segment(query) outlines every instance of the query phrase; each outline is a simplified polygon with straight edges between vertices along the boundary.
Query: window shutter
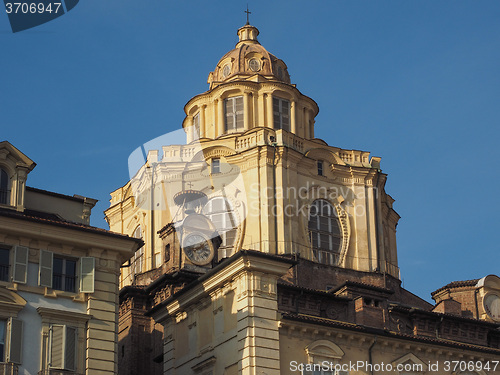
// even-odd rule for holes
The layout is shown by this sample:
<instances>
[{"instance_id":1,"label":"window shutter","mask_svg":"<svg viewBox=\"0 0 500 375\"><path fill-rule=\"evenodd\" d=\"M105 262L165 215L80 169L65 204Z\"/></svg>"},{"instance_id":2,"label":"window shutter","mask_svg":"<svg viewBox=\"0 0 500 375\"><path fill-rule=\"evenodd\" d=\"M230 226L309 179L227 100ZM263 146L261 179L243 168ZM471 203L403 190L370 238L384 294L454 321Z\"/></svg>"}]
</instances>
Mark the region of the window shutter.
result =
<instances>
[{"instance_id":1,"label":"window shutter","mask_svg":"<svg viewBox=\"0 0 500 375\"><path fill-rule=\"evenodd\" d=\"M95 258L91 257L85 257L80 259L80 292L87 293L94 293L95 264Z\"/></svg>"},{"instance_id":2,"label":"window shutter","mask_svg":"<svg viewBox=\"0 0 500 375\"><path fill-rule=\"evenodd\" d=\"M47 287L52 288L52 277L53 257L53 253L45 250L40 250L39 277L39 285Z\"/></svg>"},{"instance_id":3,"label":"window shutter","mask_svg":"<svg viewBox=\"0 0 500 375\"><path fill-rule=\"evenodd\" d=\"M11 363L21 364L22 356L22 345L23 327L23 323L21 320L13 318L9 318L8 324L7 337L7 343L8 347L7 352L7 362L13 362Z\"/></svg>"},{"instance_id":4,"label":"window shutter","mask_svg":"<svg viewBox=\"0 0 500 375\"><path fill-rule=\"evenodd\" d=\"M25 284L27 281L28 256L29 248L22 246L16 246L14 252L14 267L12 277L13 282L21 283Z\"/></svg>"},{"instance_id":5,"label":"window shutter","mask_svg":"<svg viewBox=\"0 0 500 375\"><path fill-rule=\"evenodd\" d=\"M64 367L64 330L65 326L61 325L52 325L50 331L50 368L63 369Z\"/></svg>"},{"instance_id":6,"label":"window shutter","mask_svg":"<svg viewBox=\"0 0 500 375\"><path fill-rule=\"evenodd\" d=\"M64 367L66 370L70 370L74 371L76 368L76 352L77 336L77 332L76 328L70 327L66 327L65 346L65 362Z\"/></svg>"}]
</instances>

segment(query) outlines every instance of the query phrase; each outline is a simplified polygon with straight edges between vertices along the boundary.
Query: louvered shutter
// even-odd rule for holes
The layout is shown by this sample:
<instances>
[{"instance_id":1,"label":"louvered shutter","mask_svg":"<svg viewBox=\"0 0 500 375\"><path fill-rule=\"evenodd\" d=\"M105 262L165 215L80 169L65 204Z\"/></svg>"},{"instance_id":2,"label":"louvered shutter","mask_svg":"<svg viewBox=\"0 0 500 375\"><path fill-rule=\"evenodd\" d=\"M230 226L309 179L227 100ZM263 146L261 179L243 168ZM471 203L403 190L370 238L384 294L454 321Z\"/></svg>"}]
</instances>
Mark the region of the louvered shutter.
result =
<instances>
[{"instance_id":1,"label":"louvered shutter","mask_svg":"<svg viewBox=\"0 0 500 375\"><path fill-rule=\"evenodd\" d=\"M28 256L29 248L22 246L16 246L14 250L14 265L13 269L12 278L13 282L21 283L25 284L27 281Z\"/></svg>"},{"instance_id":2,"label":"louvered shutter","mask_svg":"<svg viewBox=\"0 0 500 375\"><path fill-rule=\"evenodd\" d=\"M22 345L23 327L23 323L21 320L13 318L9 318L8 324L7 335L7 357L6 355L7 362L13 362L11 363L21 364L22 358Z\"/></svg>"},{"instance_id":3,"label":"louvered shutter","mask_svg":"<svg viewBox=\"0 0 500 375\"><path fill-rule=\"evenodd\" d=\"M65 344L64 367L66 370L70 370L74 371L76 368L76 352L77 336L77 332L76 328L70 327L66 327Z\"/></svg>"},{"instance_id":4,"label":"louvered shutter","mask_svg":"<svg viewBox=\"0 0 500 375\"><path fill-rule=\"evenodd\" d=\"M87 293L94 293L95 264L95 258L91 257L85 257L80 259L80 292Z\"/></svg>"},{"instance_id":5,"label":"louvered shutter","mask_svg":"<svg viewBox=\"0 0 500 375\"><path fill-rule=\"evenodd\" d=\"M50 331L50 367L58 369L64 369L64 335L65 325L52 325Z\"/></svg>"},{"instance_id":6,"label":"louvered shutter","mask_svg":"<svg viewBox=\"0 0 500 375\"><path fill-rule=\"evenodd\" d=\"M53 270L52 272L53 262L53 253L45 250L40 250L39 277L39 285L47 287L52 288L52 276Z\"/></svg>"}]
</instances>

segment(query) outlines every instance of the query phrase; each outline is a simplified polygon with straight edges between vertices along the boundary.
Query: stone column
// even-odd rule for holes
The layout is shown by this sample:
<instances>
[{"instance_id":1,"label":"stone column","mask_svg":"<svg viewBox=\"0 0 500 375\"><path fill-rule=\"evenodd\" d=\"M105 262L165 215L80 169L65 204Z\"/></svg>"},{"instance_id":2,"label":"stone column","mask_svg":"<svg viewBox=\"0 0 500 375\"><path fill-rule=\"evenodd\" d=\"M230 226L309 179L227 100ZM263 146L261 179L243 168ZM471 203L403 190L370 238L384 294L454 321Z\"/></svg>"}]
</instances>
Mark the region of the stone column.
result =
<instances>
[{"instance_id":1,"label":"stone column","mask_svg":"<svg viewBox=\"0 0 500 375\"><path fill-rule=\"evenodd\" d=\"M266 107L267 113L267 126L274 129L273 116L273 98L271 93L268 93L267 96L267 103Z\"/></svg>"},{"instance_id":2,"label":"stone column","mask_svg":"<svg viewBox=\"0 0 500 375\"><path fill-rule=\"evenodd\" d=\"M258 115L258 123L254 125L259 126L265 126L265 94L259 93L258 98L258 109L257 107Z\"/></svg>"},{"instance_id":3,"label":"stone column","mask_svg":"<svg viewBox=\"0 0 500 375\"><path fill-rule=\"evenodd\" d=\"M193 115L192 117L191 115L187 117L187 127L186 131L187 137L187 142L188 144L193 141L194 137L194 132Z\"/></svg>"},{"instance_id":4,"label":"stone column","mask_svg":"<svg viewBox=\"0 0 500 375\"><path fill-rule=\"evenodd\" d=\"M310 124L309 126L310 118L310 114L308 109L306 108L304 108L304 121L305 137L306 139L310 139Z\"/></svg>"},{"instance_id":5,"label":"stone column","mask_svg":"<svg viewBox=\"0 0 500 375\"><path fill-rule=\"evenodd\" d=\"M248 92L244 92L243 102L244 108L244 117L243 115L244 121L244 131L245 131L249 130L250 116L250 111L249 94Z\"/></svg>"},{"instance_id":6,"label":"stone column","mask_svg":"<svg viewBox=\"0 0 500 375\"><path fill-rule=\"evenodd\" d=\"M293 101L291 101L291 111L290 115L291 117L290 119L291 129L290 129L293 134L297 134L296 123L296 103L293 99Z\"/></svg>"},{"instance_id":7,"label":"stone column","mask_svg":"<svg viewBox=\"0 0 500 375\"><path fill-rule=\"evenodd\" d=\"M218 108L217 129L216 133L214 138L215 138L225 133L225 129L224 106L223 108L224 100L222 99L218 99L217 108Z\"/></svg>"},{"instance_id":8,"label":"stone column","mask_svg":"<svg viewBox=\"0 0 500 375\"><path fill-rule=\"evenodd\" d=\"M202 105L201 109L200 110L200 120L199 138L206 137L205 130L206 132L206 126L205 121L206 123L205 117L206 105Z\"/></svg>"}]
</instances>

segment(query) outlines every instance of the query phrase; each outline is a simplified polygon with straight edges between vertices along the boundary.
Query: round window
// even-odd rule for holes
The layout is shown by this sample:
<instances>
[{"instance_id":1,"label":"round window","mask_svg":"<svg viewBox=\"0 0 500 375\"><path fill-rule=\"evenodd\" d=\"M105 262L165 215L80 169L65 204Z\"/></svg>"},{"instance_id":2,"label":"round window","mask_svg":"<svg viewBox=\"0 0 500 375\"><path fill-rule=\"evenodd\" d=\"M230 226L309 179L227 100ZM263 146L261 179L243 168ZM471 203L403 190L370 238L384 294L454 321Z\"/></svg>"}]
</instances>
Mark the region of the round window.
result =
<instances>
[{"instance_id":1,"label":"round window","mask_svg":"<svg viewBox=\"0 0 500 375\"><path fill-rule=\"evenodd\" d=\"M256 59L254 58L249 61L249 67L251 71L256 72L260 70L260 62Z\"/></svg>"},{"instance_id":2,"label":"round window","mask_svg":"<svg viewBox=\"0 0 500 375\"><path fill-rule=\"evenodd\" d=\"M228 76L230 74L231 70L231 68L229 64L226 64L223 68L223 72L222 70L223 76L224 78Z\"/></svg>"}]
</instances>

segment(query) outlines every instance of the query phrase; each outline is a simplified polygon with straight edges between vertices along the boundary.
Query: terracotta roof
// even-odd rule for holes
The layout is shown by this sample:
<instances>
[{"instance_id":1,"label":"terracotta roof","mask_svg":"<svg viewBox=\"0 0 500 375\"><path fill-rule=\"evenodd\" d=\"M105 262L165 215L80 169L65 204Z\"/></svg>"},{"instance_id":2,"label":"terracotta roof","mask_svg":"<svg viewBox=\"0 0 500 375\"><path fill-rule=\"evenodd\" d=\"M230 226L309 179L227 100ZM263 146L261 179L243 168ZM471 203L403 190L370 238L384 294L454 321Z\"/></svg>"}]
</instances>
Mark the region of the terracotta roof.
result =
<instances>
[{"instance_id":1,"label":"terracotta roof","mask_svg":"<svg viewBox=\"0 0 500 375\"><path fill-rule=\"evenodd\" d=\"M361 282L347 280L347 281L338 287L337 288L333 288L329 290L329 293L335 293L341 289L347 286L352 286L367 289L384 293L393 294L395 292L391 290L386 288L380 287L373 285Z\"/></svg>"},{"instance_id":2,"label":"terracotta roof","mask_svg":"<svg viewBox=\"0 0 500 375\"><path fill-rule=\"evenodd\" d=\"M280 287L286 289L291 289L299 291L304 291L308 293L325 296L326 297L341 300L350 301L349 297L337 296L329 292L329 291L314 289L296 285L284 280L279 279L277 283L279 288Z\"/></svg>"},{"instance_id":3,"label":"terracotta roof","mask_svg":"<svg viewBox=\"0 0 500 375\"><path fill-rule=\"evenodd\" d=\"M85 201L85 197L75 196L71 196L46 190L41 189L32 187L26 186L26 190L31 191L42 194L64 199L69 200L80 202L84 202Z\"/></svg>"},{"instance_id":4,"label":"terracotta roof","mask_svg":"<svg viewBox=\"0 0 500 375\"><path fill-rule=\"evenodd\" d=\"M477 324L498 328L500 328L500 324L472 318L446 313L437 312L424 310L419 308L412 307L395 303L391 303L388 309L406 313L411 314L419 314L436 317L436 318L445 317L451 319L458 320L466 323Z\"/></svg>"},{"instance_id":5,"label":"terracotta roof","mask_svg":"<svg viewBox=\"0 0 500 375\"><path fill-rule=\"evenodd\" d=\"M432 296L445 289L457 288L462 287L467 287L474 286L477 284L480 279L472 279L474 280L454 281L442 287L431 293L431 297Z\"/></svg>"},{"instance_id":6,"label":"terracotta roof","mask_svg":"<svg viewBox=\"0 0 500 375\"><path fill-rule=\"evenodd\" d=\"M9 217L16 219L23 220L62 227L103 235L135 241L140 245L145 244L142 240L131 237L104 229L83 224L66 221L56 214L50 214L33 210L26 210L23 212L5 208L0 208L0 216Z\"/></svg>"},{"instance_id":7,"label":"terracotta roof","mask_svg":"<svg viewBox=\"0 0 500 375\"><path fill-rule=\"evenodd\" d=\"M495 348L463 343L444 339L438 339L420 336L407 335L382 329L369 327L330 319L311 316L310 315L281 312L281 316L286 320L298 321L302 322L351 330L373 334L377 334L381 336L397 338L450 347L496 354L500 355L500 349Z\"/></svg>"}]
</instances>

